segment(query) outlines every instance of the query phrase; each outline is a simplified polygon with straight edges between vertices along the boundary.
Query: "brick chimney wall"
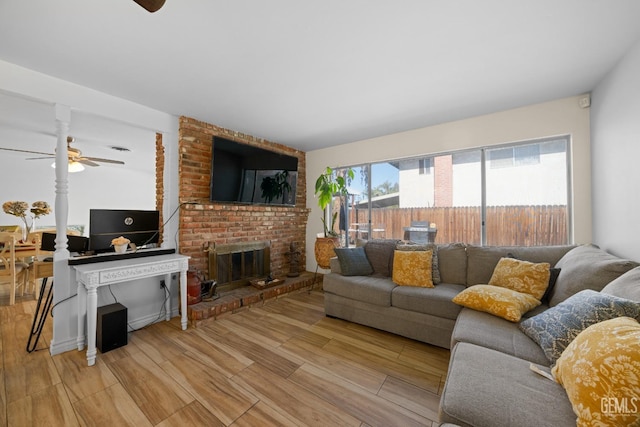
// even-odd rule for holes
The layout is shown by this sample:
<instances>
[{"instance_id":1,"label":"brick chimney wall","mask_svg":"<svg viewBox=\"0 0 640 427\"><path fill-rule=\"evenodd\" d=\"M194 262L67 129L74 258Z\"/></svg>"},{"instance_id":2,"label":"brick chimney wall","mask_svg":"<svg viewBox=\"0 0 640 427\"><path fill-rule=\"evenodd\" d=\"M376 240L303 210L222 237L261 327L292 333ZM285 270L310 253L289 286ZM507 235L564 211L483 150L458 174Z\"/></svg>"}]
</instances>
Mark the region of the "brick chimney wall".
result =
<instances>
[{"instance_id":1,"label":"brick chimney wall","mask_svg":"<svg viewBox=\"0 0 640 427\"><path fill-rule=\"evenodd\" d=\"M164 178L165 154L162 137L162 133L156 133L156 157L155 161L156 171L156 210L158 210L160 214L160 225L164 224L163 212L164 196ZM160 228L159 244L163 243L164 230Z\"/></svg>"},{"instance_id":2,"label":"brick chimney wall","mask_svg":"<svg viewBox=\"0 0 640 427\"><path fill-rule=\"evenodd\" d=\"M287 253L293 241L302 252L301 265L306 264L305 241L307 220L310 211L306 206L306 166L305 153L286 146L223 128L187 117L181 117L179 127L179 199L181 203L194 201L198 204L182 205L179 214L179 242L180 252L191 257L189 266L207 274L207 254L203 251L208 245L239 242L271 240L271 270L274 277L284 276L288 271L289 262ZM298 174L295 206L254 205L210 202L209 198L210 194L210 179L212 159L212 140L215 135L239 142L261 147L298 158Z\"/></svg>"}]
</instances>

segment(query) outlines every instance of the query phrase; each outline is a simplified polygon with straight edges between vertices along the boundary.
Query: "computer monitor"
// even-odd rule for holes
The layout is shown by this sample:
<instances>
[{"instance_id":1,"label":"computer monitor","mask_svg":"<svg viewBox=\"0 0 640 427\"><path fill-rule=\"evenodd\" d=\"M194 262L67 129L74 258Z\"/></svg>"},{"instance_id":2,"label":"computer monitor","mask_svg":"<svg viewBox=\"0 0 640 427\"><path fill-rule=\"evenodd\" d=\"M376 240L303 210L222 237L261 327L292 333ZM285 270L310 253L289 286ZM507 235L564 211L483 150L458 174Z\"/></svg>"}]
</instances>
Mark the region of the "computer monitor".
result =
<instances>
[{"instance_id":1,"label":"computer monitor","mask_svg":"<svg viewBox=\"0 0 640 427\"><path fill-rule=\"evenodd\" d=\"M72 235L67 234L68 245L67 249L72 253L83 253L87 251L89 247L89 240L87 237ZM56 233L42 232L41 250L51 252L55 251L55 243Z\"/></svg>"},{"instance_id":2,"label":"computer monitor","mask_svg":"<svg viewBox=\"0 0 640 427\"><path fill-rule=\"evenodd\" d=\"M96 253L112 252L114 250L111 244L112 239L122 236L128 239L139 248L144 247L156 246L159 241L159 211L153 210L125 210L103 209L90 209L90 222L89 226L90 230L89 243L90 250Z\"/></svg>"}]
</instances>

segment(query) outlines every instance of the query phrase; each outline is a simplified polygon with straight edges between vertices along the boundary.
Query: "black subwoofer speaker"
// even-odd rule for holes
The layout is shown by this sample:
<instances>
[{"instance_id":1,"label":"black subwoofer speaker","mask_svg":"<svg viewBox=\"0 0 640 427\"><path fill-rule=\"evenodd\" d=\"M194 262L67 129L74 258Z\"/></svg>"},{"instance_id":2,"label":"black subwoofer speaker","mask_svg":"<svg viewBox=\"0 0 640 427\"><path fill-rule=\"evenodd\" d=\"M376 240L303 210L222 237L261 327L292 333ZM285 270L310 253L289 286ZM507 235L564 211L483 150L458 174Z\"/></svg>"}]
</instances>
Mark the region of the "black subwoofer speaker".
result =
<instances>
[{"instance_id":1,"label":"black subwoofer speaker","mask_svg":"<svg viewBox=\"0 0 640 427\"><path fill-rule=\"evenodd\" d=\"M105 353L109 351L128 344L127 325L127 308L119 303L115 303L97 308L97 319L96 346L101 353Z\"/></svg>"}]
</instances>

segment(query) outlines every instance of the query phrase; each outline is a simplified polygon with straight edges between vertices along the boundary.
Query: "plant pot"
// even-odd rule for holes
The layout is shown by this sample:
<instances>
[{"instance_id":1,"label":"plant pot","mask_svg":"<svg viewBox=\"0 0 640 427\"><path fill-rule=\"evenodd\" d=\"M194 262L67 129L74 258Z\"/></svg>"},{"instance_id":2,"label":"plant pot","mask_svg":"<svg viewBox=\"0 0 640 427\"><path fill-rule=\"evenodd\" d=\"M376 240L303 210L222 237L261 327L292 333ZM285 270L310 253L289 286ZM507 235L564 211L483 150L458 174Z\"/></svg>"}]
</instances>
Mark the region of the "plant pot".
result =
<instances>
[{"instance_id":1,"label":"plant pot","mask_svg":"<svg viewBox=\"0 0 640 427\"><path fill-rule=\"evenodd\" d=\"M326 269L330 269L330 259L336 256L334 248L339 247L339 237L317 237L315 243L315 258L317 263L320 268Z\"/></svg>"},{"instance_id":2,"label":"plant pot","mask_svg":"<svg viewBox=\"0 0 640 427\"><path fill-rule=\"evenodd\" d=\"M126 253L126 252L129 245L128 243L126 244L116 245L112 245L114 246L114 251L119 254Z\"/></svg>"}]
</instances>

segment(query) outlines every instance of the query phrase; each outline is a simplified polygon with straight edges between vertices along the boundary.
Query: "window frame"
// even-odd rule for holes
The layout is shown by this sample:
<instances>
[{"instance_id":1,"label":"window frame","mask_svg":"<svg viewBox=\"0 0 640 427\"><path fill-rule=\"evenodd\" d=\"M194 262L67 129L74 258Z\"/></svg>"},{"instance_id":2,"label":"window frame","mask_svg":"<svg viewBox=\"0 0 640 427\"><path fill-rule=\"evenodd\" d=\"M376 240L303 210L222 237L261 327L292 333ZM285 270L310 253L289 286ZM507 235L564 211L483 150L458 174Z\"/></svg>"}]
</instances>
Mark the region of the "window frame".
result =
<instances>
[{"instance_id":1,"label":"window frame","mask_svg":"<svg viewBox=\"0 0 640 427\"><path fill-rule=\"evenodd\" d=\"M571 166L572 148L572 138L570 134L561 134L561 135L538 138L478 147L434 153L425 153L420 155L361 163L337 167L335 169L365 168L369 171L368 176L368 201L372 196L372 190L371 186L373 165L378 164L405 161L418 161L419 167L419 174L422 174L421 161L429 168L434 164L433 159L438 156L455 155L474 152L480 152L480 176L481 222L481 232L480 241L482 246L486 246L487 239L486 222L487 218L486 187L487 168L491 167L491 161L486 154L492 150L512 149L512 165L502 167L516 167L524 165L539 164L541 154L539 148L536 157L538 161L532 162L517 163L517 149L530 145L538 145L549 141L564 140L565 146L567 214L567 243L572 245L574 241L573 224L573 187ZM368 203L369 230L371 230L372 203ZM348 239L346 239L347 247L349 244Z\"/></svg>"}]
</instances>

